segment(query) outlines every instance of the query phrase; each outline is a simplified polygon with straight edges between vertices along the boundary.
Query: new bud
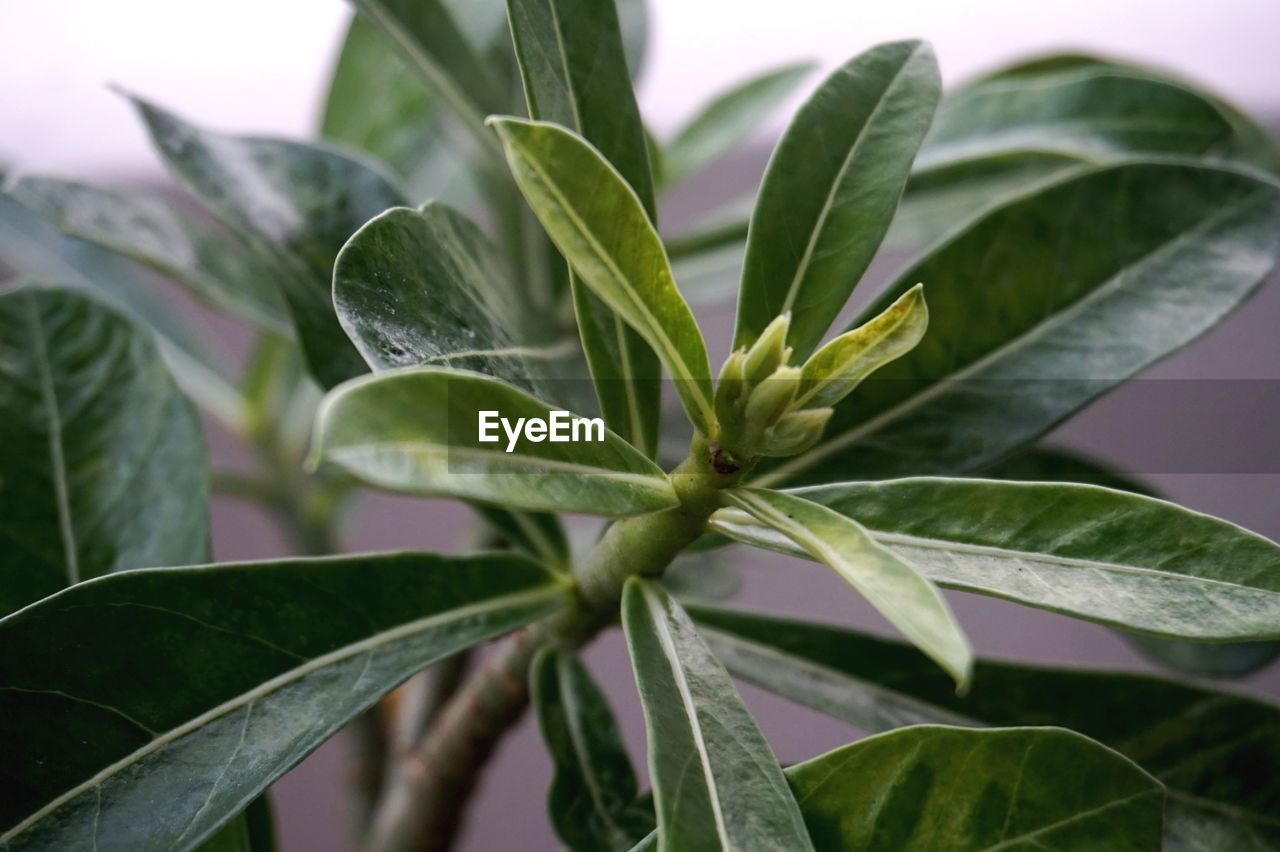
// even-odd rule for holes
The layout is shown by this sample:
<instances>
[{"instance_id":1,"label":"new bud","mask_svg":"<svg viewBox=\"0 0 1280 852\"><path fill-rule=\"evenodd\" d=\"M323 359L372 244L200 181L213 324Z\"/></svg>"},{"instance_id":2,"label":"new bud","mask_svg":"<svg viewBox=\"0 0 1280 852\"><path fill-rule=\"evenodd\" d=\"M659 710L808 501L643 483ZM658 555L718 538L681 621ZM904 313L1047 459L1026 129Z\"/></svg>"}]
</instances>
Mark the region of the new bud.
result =
<instances>
[{"instance_id":1,"label":"new bud","mask_svg":"<svg viewBox=\"0 0 1280 852\"><path fill-rule=\"evenodd\" d=\"M759 382L767 378L788 361L792 350L786 346L786 339L789 329L790 313L784 313L773 320L764 330L747 352L744 368L744 376L749 383Z\"/></svg>"},{"instance_id":2,"label":"new bud","mask_svg":"<svg viewBox=\"0 0 1280 852\"><path fill-rule=\"evenodd\" d=\"M723 431L734 431L740 426L747 387L744 376L744 366L746 358L746 350L738 350L731 354L722 367L715 393L715 408L717 419Z\"/></svg>"},{"instance_id":3,"label":"new bud","mask_svg":"<svg viewBox=\"0 0 1280 852\"><path fill-rule=\"evenodd\" d=\"M784 415L767 434L761 454L766 456L779 457L797 455L811 448L819 441L834 410L830 408L818 408L791 412Z\"/></svg>"},{"instance_id":4,"label":"new bud","mask_svg":"<svg viewBox=\"0 0 1280 852\"><path fill-rule=\"evenodd\" d=\"M799 386L801 372L800 368L781 366L752 389L746 405L745 416L749 428L761 432L774 424L781 418L793 401Z\"/></svg>"}]
</instances>

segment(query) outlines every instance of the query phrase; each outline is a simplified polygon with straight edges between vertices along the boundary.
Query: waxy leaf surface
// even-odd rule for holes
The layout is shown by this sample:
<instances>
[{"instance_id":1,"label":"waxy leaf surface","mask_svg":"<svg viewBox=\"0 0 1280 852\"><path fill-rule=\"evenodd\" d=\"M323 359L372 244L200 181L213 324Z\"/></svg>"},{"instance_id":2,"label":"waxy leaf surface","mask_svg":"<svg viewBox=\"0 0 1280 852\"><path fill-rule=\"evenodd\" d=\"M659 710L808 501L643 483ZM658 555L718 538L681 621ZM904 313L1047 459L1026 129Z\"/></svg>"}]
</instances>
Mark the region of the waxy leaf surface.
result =
<instances>
[{"instance_id":1,"label":"waxy leaf surface","mask_svg":"<svg viewBox=\"0 0 1280 852\"><path fill-rule=\"evenodd\" d=\"M737 677L873 732L932 722L959 725L1058 725L1078 731L1128 756L1168 787L1165 836L1170 849L1226 849L1265 852L1280 842L1280 710L1270 704L1153 677L1119 672L1045 667L979 660L974 669L975 689L965 698L956 697L951 682L911 646L833 627L749 613L698 607L690 610L711 647Z\"/></svg>"},{"instance_id":2,"label":"waxy leaf surface","mask_svg":"<svg viewBox=\"0 0 1280 852\"><path fill-rule=\"evenodd\" d=\"M656 216L653 183L645 134L626 65L618 13L614 4L582 0L509 0L512 32L531 118L554 122L572 129L597 148L635 192L651 222ZM570 270L570 279L580 334L601 408L610 427L652 457L656 452L660 416L661 366L653 350L641 335Z\"/></svg>"},{"instance_id":3,"label":"waxy leaf surface","mask_svg":"<svg viewBox=\"0 0 1280 852\"><path fill-rule=\"evenodd\" d=\"M92 242L138 262L182 284L205 303L237 315L267 331L288 335L291 328L284 303L276 289L275 272L234 236L192 216L158 196L110 191L49 178L26 178L11 186L9 193L47 218L67 235Z\"/></svg>"},{"instance_id":4,"label":"waxy leaf surface","mask_svg":"<svg viewBox=\"0 0 1280 852\"><path fill-rule=\"evenodd\" d=\"M871 737L794 766L786 772L817 848L928 852L945 848L972 850L1076 850L1094 848L1132 852L1156 852L1160 849L1164 791L1161 785L1125 757L1075 732L1052 728L1018 728L986 730L920 726Z\"/></svg>"},{"instance_id":5,"label":"waxy leaf surface","mask_svg":"<svg viewBox=\"0 0 1280 852\"><path fill-rule=\"evenodd\" d=\"M986 594L1117 627L1170 637L1212 641L1280 639L1280 545L1232 524L1152 498L1090 486L1061 483L1023 483L968 479L919 478L871 483L851 483L799 489L792 493L854 519L884 546L945 587ZM803 555L800 549L759 526L742 526L740 518L718 513L712 527L731 536Z\"/></svg>"},{"instance_id":6,"label":"waxy leaf surface","mask_svg":"<svg viewBox=\"0 0 1280 852\"><path fill-rule=\"evenodd\" d=\"M1280 187L1233 171L1183 163L1131 163L1094 169L1001 204L940 244L899 276L853 325L861 325L919 282L924 282L930 309L930 329L916 347L865 382L838 407L822 443L808 453L779 465L758 482L876 479L925 474L958 474L977 470L1030 443L1079 408L1209 330L1267 278L1280 255Z\"/></svg>"},{"instance_id":7,"label":"waxy leaf surface","mask_svg":"<svg viewBox=\"0 0 1280 852\"><path fill-rule=\"evenodd\" d=\"M516 429L519 418L549 420L554 407L509 384L478 374L444 368L422 367L394 371L351 381L328 394L317 417L314 454L370 484L395 491L452 496L521 510L576 512L607 516L625 516L669 508L677 503L673 488L660 468L614 433L602 429L605 440L585 440L558 442L531 440L522 434L512 452L499 416ZM479 441L481 411L491 412L493 442Z\"/></svg>"},{"instance_id":8,"label":"waxy leaf surface","mask_svg":"<svg viewBox=\"0 0 1280 852\"><path fill-rule=\"evenodd\" d=\"M0 505L0 616L71 585L116 570L200 562L208 560L208 471L201 428L192 406L173 383L149 335L103 303L77 292L27 286L0 295Z\"/></svg>"},{"instance_id":9,"label":"waxy leaf surface","mask_svg":"<svg viewBox=\"0 0 1280 852\"><path fill-rule=\"evenodd\" d=\"M653 809L637 803L637 781L612 713L601 691L582 664L566 651L552 651L541 654L535 661L531 677L533 700L544 739L556 769L548 798L548 809L558 837L573 849L614 850L625 852L655 828Z\"/></svg>"},{"instance_id":10,"label":"waxy leaf surface","mask_svg":"<svg viewBox=\"0 0 1280 852\"><path fill-rule=\"evenodd\" d=\"M665 249L639 198L596 149L572 132L554 124L495 118L492 123L503 140L513 175L540 221L582 282L630 324L652 347L670 375L691 422L705 434L710 434L714 422L709 364L705 344L693 314L675 286Z\"/></svg>"},{"instance_id":11,"label":"waxy leaf surface","mask_svg":"<svg viewBox=\"0 0 1280 852\"><path fill-rule=\"evenodd\" d=\"M872 539L870 532L858 522L823 505L786 493L752 489L735 489L725 493L726 500L804 554L825 564L867 599L890 622L950 674L962 690L968 687L973 654L964 634L937 588L922 573L918 567ZM717 522L711 528L734 535L737 529Z\"/></svg>"},{"instance_id":12,"label":"waxy leaf surface","mask_svg":"<svg viewBox=\"0 0 1280 852\"><path fill-rule=\"evenodd\" d=\"M1151 70L1086 56L1065 54L1050 56L1009 67L953 91L944 100L918 158L901 207L888 239L895 246L924 245L1008 195L1024 192L1076 168L1138 156L1178 155L1246 165L1270 171L1280 170L1280 148L1269 133L1216 97L1182 80Z\"/></svg>"},{"instance_id":13,"label":"waxy leaf surface","mask_svg":"<svg viewBox=\"0 0 1280 852\"><path fill-rule=\"evenodd\" d=\"M349 720L399 683L433 661L550 613L565 601L565 591L542 566L515 555L444 556L402 553L136 571L113 575L72 587L0 621L0 719L7 756L0 770L0 843L11 849L178 849L196 845Z\"/></svg>"},{"instance_id":14,"label":"waxy leaf surface","mask_svg":"<svg viewBox=\"0 0 1280 852\"><path fill-rule=\"evenodd\" d=\"M702 641L685 612L657 584L631 578L623 591L622 618L646 721L651 779L658 818L658 847L664 851L762 849L813 850L801 816L774 755L737 694L727 672Z\"/></svg>"},{"instance_id":15,"label":"waxy leaf surface","mask_svg":"<svg viewBox=\"0 0 1280 852\"><path fill-rule=\"evenodd\" d=\"M385 174L371 163L334 148L272 139L230 136L201 129L154 105L137 99L133 100L167 166L216 218L236 233L275 270L277 284L291 312L299 340L312 373L327 387L365 372L364 364L340 327L332 306L333 261L343 244L363 224L386 209L405 203L401 194Z\"/></svg>"},{"instance_id":16,"label":"waxy leaf surface","mask_svg":"<svg viewBox=\"0 0 1280 852\"><path fill-rule=\"evenodd\" d=\"M153 291L150 273L132 261L88 242L65 235L52 224L7 193L0 193L0 257L13 275L33 281L57 282L61 286L91 292L153 332L161 353L182 389L207 411L233 429L242 421L242 400L208 350L207 336L200 327L185 321Z\"/></svg>"},{"instance_id":17,"label":"waxy leaf surface","mask_svg":"<svg viewBox=\"0 0 1280 852\"><path fill-rule=\"evenodd\" d=\"M795 348L795 359L807 358L840 312L886 233L904 187L915 152L927 130L941 91L938 70L931 48L920 42L900 42L878 46L852 59L829 77L800 109L777 146L764 177L752 216L738 307L734 348L750 345L774 317L789 311L792 316L787 343Z\"/></svg>"}]
</instances>

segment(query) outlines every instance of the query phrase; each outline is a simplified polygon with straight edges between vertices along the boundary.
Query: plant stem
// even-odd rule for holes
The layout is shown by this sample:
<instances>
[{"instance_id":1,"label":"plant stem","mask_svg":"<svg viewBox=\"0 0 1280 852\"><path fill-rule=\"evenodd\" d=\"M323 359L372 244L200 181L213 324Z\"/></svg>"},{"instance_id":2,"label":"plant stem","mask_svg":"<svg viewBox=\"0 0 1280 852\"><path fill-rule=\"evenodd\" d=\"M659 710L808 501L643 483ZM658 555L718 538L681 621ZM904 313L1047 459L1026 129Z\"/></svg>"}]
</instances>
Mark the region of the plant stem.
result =
<instances>
[{"instance_id":1,"label":"plant stem","mask_svg":"<svg viewBox=\"0 0 1280 852\"><path fill-rule=\"evenodd\" d=\"M624 582L631 576L660 577L672 560L704 531L706 520L719 506L719 490L736 485L744 471L721 473L712 466L712 451L697 439L689 456L670 476L681 505L667 511L628 518L611 525L577 573L576 594L571 606L512 635L498 646L482 668L455 694L419 743L399 763L374 817L363 848L380 852L433 852L450 848L461 825L467 803L485 765L504 733L519 719L528 703L528 672L534 655L544 647L578 648L616 620Z\"/></svg>"}]
</instances>

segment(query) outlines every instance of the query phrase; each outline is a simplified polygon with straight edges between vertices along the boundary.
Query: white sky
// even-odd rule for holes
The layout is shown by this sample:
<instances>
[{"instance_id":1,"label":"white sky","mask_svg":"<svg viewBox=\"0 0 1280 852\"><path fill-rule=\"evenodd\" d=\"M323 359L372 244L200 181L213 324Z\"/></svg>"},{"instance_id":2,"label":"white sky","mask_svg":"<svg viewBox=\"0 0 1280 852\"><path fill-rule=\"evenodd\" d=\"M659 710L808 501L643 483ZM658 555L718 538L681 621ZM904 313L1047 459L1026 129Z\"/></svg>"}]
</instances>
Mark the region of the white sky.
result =
<instances>
[{"instance_id":1,"label":"white sky","mask_svg":"<svg viewBox=\"0 0 1280 852\"><path fill-rule=\"evenodd\" d=\"M348 12L341 0L228 0L203 4L157 0L54 0L44 3L0 2L0 158L24 170L84 176L151 176L160 172L132 115L105 87L113 81L208 125L231 130L302 137L314 125L327 69ZM1050 48L1082 48L1155 63L1197 78L1254 112L1280 117L1280 92L1275 55L1280 43L1280 0L803 0L654 0L654 35L640 103L658 133L668 132L705 97L741 76L786 61L812 57L829 68L875 42L919 36L933 41L948 82L1007 60Z\"/></svg>"}]
</instances>

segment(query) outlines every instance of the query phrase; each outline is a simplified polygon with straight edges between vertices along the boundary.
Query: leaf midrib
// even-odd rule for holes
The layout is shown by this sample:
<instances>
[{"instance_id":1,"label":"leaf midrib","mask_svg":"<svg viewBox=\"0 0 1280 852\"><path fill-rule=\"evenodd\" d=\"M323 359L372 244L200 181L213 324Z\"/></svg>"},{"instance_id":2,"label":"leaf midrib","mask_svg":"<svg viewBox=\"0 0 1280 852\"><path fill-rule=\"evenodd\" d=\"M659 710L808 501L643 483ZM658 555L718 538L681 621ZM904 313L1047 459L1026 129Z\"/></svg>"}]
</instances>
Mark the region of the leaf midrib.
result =
<instances>
[{"instance_id":1,"label":"leaf midrib","mask_svg":"<svg viewBox=\"0 0 1280 852\"><path fill-rule=\"evenodd\" d=\"M557 661L557 677L561 686L560 695L565 707L565 723L569 733L574 758L595 810L612 837L623 837L624 833L616 823L611 812L606 806L605 796L601 789L599 779L595 773L585 733L581 729L581 715L576 693L570 684L569 667Z\"/></svg>"},{"instance_id":2,"label":"leaf midrib","mask_svg":"<svg viewBox=\"0 0 1280 852\"><path fill-rule=\"evenodd\" d=\"M48 418L48 445L59 531L65 556L64 565L69 585L75 585L80 579L77 543L71 514L65 455L62 443L63 421L49 361L47 341L36 298L30 291L25 296L31 333L36 350L35 355L41 395Z\"/></svg>"},{"instance_id":3,"label":"leaf midrib","mask_svg":"<svg viewBox=\"0 0 1280 852\"><path fill-rule=\"evenodd\" d=\"M323 668L428 631L436 627L487 613L552 599L561 595L563 591L559 585L547 584L540 587L459 607L406 623L314 658L198 715L166 732L58 796L0 836L0 843L7 843L20 835L66 803L90 789L96 789L116 774L189 733L241 707L255 702Z\"/></svg>"},{"instance_id":4,"label":"leaf midrib","mask_svg":"<svg viewBox=\"0 0 1280 852\"><path fill-rule=\"evenodd\" d=\"M983 545L898 533L891 533L869 528L868 533L876 542L891 548L897 546L927 550L962 553L968 555L989 557L1001 561L1018 561L1044 564L1073 569L1088 568L1101 572L1156 577L1163 581L1171 579L1220 586L1234 590L1243 590L1280 597L1280 592L1266 588L1167 570L1044 553L1017 550L991 545ZM743 517L721 516L718 523L713 517L712 524L718 531L731 536L734 525L770 528L768 524L752 521L749 513L743 512ZM841 516L845 517L839 510L825 506ZM937 581L945 585L949 581Z\"/></svg>"},{"instance_id":5,"label":"leaf midrib","mask_svg":"<svg viewBox=\"0 0 1280 852\"><path fill-rule=\"evenodd\" d=\"M632 309L642 317L650 331L647 335L638 327L637 331L647 338L652 336L651 345L656 342L666 356L664 360L671 371L680 374L678 388L688 384L696 398L698 408L704 424L709 425L715 422L712 405L699 378L693 375L682 354L675 347L674 343L637 293L633 292L628 279L618 267L612 255L605 251L592 232L538 161L522 150L524 163L556 199L565 217L574 229L589 245L594 254L603 264ZM692 319L691 311L668 274L672 286L670 296L683 305L685 316ZM606 166L611 169L623 188L639 203L639 198L622 177L606 162ZM660 239L645 215L644 218L654 242L665 256ZM512 145L523 148L519 141L512 139ZM706 358L704 345L702 353ZM709 376L701 381L709 381Z\"/></svg>"},{"instance_id":6,"label":"leaf midrib","mask_svg":"<svg viewBox=\"0 0 1280 852\"><path fill-rule=\"evenodd\" d=\"M917 44L903 60L889 81L884 87L881 95L859 131L855 140L845 157L824 199L823 205L815 222L805 249L778 313L782 314L791 310L802 281L806 275L815 252L818 240L833 207L837 192L841 187L847 172L862 150L870 129L899 82L907 66L919 52L920 48Z\"/></svg>"},{"instance_id":7,"label":"leaf midrib","mask_svg":"<svg viewBox=\"0 0 1280 852\"><path fill-rule=\"evenodd\" d=\"M827 440L811 451L770 471L752 482L756 487L772 484L803 470L877 432L887 424L923 406L955 385L999 362L1011 352L1035 344L1038 338L1069 323L1074 317L1102 299L1124 289L1135 267L1145 266L1164 254L1172 251L1257 202L1264 189L1260 187L1241 196L1236 204L1218 208L1195 224L1114 272L1110 277L1049 318L1031 327L960 369L943 377L921 392ZM1079 176L1069 175L1059 182L1037 186L1027 194L1006 199L1005 204L1045 192L1048 188L1077 180ZM1125 380L1117 377L1115 383Z\"/></svg>"},{"instance_id":8,"label":"leaf midrib","mask_svg":"<svg viewBox=\"0 0 1280 852\"><path fill-rule=\"evenodd\" d=\"M642 596L657 638L674 680L697 752L718 837L727 850L734 847L724 819L717 782L712 771L709 754L698 717L697 708L688 685L680 658L668 629L667 616L661 601L655 600L649 589L641 587Z\"/></svg>"},{"instance_id":9,"label":"leaf midrib","mask_svg":"<svg viewBox=\"0 0 1280 852\"><path fill-rule=\"evenodd\" d=\"M619 471L572 462L552 460L520 453L512 453L456 447L444 444L419 441L388 441L384 442L363 442L344 444L327 452L332 457L350 456L354 454L375 454L387 449L412 450L427 456L453 456L485 460L490 459L519 462L546 468L545 473L557 472L572 473L642 486L651 490L674 496L669 480L656 467L654 474ZM525 474L538 476L545 471L530 470L510 473L505 475Z\"/></svg>"}]
</instances>

